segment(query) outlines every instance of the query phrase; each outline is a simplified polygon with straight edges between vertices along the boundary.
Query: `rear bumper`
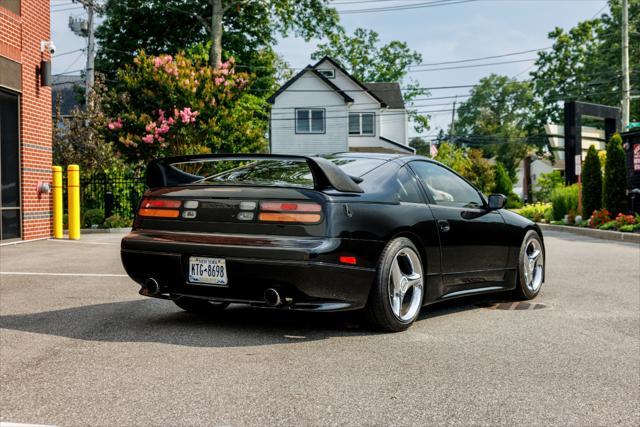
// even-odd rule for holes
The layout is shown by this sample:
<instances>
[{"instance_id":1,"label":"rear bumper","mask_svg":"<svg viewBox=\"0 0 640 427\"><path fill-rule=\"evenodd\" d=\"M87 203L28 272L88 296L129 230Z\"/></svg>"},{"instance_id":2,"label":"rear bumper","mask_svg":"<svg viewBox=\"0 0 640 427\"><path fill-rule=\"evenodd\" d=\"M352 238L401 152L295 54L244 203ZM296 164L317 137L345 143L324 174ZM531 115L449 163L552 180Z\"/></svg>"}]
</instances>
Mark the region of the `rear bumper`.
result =
<instances>
[{"instance_id":1,"label":"rear bumper","mask_svg":"<svg viewBox=\"0 0 640 427\"><path fill-rule=\"evenodd\" d=\"M375 264L382 244L377 242L331 238L307 238L272 236L254 236L138 230L131 233L121 241L121 258L127 274L140 284L152 277L161 285L161 297L188 296L212 300L264 305L264 290L271 287L278 289L282 295L291 301L286 307L290 309L320 311L336 311L362 308L366 303L375 275ZM187 283L188 260L190 256L221 257L226 259L229 284L225 287ZM339 255L357 256L359 266L342 265L337 262Z\"/></svg>"}]
</instances>

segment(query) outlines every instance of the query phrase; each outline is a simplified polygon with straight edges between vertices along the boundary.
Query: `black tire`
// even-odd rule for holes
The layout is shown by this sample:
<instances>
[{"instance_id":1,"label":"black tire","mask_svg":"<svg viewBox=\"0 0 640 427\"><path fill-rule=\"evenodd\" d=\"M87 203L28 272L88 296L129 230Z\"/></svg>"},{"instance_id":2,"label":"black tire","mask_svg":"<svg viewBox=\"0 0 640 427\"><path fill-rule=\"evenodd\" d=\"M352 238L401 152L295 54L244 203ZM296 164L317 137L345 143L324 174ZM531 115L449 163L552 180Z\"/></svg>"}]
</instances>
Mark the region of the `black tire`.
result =
<instances>
[{"instance_id":1,"label":"black tire","mask_svg":"<svg viewBox=\"0 0 640 427\"><path fill-rule=\"evenodd\" d=\"M413 323L419 315L424 296L424 277L420 253L411 240L401 237L393 240L389 242L383 251L378 262L376 278L375 278L365 311L367 317L372 326L376 329L391 332L399 332L408 329ZM397 256L401 254L405 248L410 249L417 257L422 277L422 285L420 289L420 295L416 294L415 298L420 300L418 302L417 312L408 319L402 320L395 315L392 306L389 293L392 285L391 274L392 265Z\"/></svg>"},{"instance_id":2,"label":"black tire","mask_svg":"<svg viewBox=\"0 0 640 427\"><path fill-rule=\"evenodd\" d=\"M530 300L534 298L539 294L544 278L544 261L545 257L544 248L541 238L536 231L529 230L524 237L518 256L518 264L515 289L513 293L516 300ZM524 259L527 255L526 253L531 244L537 244L541 253L539 255L541 261L540 282L538 286L528 286L528 283L533 279L526 277Z\"/></svg>"},{"instance_id":3,"label":"black tire","mask_svg":"<svg viewBox=\"0 0 640 427\"><path fill-rule=\"evenodd\" d=\"M228 307L229 303L223 302L215 302L202 299L186 297L182 296L172 301L177 305L177 306L186 311L191 313L205 315L213 314L221 312Z\"/></svg>"}]
</instances>

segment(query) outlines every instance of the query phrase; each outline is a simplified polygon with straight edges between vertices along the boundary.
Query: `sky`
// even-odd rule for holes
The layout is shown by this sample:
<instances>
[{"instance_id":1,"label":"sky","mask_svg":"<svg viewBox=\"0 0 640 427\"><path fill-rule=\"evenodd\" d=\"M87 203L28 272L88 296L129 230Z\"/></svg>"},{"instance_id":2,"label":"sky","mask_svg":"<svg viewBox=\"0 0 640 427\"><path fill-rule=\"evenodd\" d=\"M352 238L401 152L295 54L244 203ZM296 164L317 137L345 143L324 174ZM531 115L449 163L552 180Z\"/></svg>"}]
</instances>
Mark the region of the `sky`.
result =
<instances>
[{"instance_id":1,"label":"sky","mask_svg":"<svg viewBox=\"0 0 640 427\"><path fill-rule=\"evenodd\" d=\"M349 33L360 27L378 31L382 44L397 40L406 42L411 49L421 53L424 63L433 63L499 55L549 47L551 43L546 35L556 27L569 29L581 21L592 18L608 11L606 0L461 0L456 4L448 4L437 7L423 7L429 3L438 3L444 0L333 0L333 5L340 11L356 10L356 13L340 13L341 23ZM478 67L419 72L415 69L407 75L425 87L453 86L475 84L481 78L494 73L525 79L531 70L536 52L466 63L418 68L423 69L522 60L523 62ZM77 50L85 48L86 40L73 34L68 27L69 17L85 17L82 7L69 0L51 0L51 21L52 37L57 49L53 59L53 74L66 73L84 68L86 58L85 53ZM305 41L294 37L280 38L275 50L294 68L301 68L311 63L310 54L320 40ZM441 128L446 130L451 120L452 111L438 111L452 109L453 99L417 101L419 111L431 111L431 129L422 134L428 138L434 137ZM468 94L468 89L431 90L432 98ZM385 8L374 13L375 8Z\"/></svg>"}]
</instances>

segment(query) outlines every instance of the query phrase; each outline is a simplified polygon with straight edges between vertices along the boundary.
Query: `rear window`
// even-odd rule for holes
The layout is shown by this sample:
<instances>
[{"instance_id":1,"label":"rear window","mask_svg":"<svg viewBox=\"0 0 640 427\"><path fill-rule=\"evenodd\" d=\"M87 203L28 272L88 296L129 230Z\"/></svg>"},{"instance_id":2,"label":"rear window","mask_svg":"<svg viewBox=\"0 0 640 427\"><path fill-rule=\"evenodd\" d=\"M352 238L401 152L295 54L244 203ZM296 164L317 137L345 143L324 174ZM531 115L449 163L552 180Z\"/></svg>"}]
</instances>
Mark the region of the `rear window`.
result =
<instances>
[{"instance_id":1,"label":"rear window","mask_svg":"<svg viewBox=\"0 0 640 427\"><path fill-rule=\"evenodd\" d=\"M262 186L293 187L314 189L314 181L310 168L305 160L289 159L230 160L223 159L218 160L207 159L200 161L192 161L172 164L176 169L202 178L196 180L188 185L233 185ZM342 158L327 158L339 167L349 176L359 177L384 163L385 160L361 158Z\"/></svg>"},{"instance_id":2,"label":"rear window","mask_svg":"<svg viewBox=\"0 0 640 427\"><path fill-rule=\"evenodd\" d=\"M314 188L313 178L307 162L302 160L207 160L199 162L178 163L171 165L185 172L204 177L190 184L193 185L239 185L262 186L282 186L306 188Z\"/></svg>"}]
</instances>

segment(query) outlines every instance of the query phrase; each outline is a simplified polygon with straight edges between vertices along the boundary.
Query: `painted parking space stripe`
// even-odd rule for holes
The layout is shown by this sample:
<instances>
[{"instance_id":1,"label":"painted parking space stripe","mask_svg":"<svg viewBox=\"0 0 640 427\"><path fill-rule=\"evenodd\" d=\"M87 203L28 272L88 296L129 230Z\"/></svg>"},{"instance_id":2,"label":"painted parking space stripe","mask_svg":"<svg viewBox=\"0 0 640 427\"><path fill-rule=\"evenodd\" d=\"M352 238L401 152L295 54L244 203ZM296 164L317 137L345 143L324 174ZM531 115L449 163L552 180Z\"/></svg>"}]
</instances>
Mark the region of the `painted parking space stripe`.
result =
<instances>
[{"instance_id":1,"label":"painted parking space stripe","mask_svg":"<svg viewBox=\"0 0 640 427\"><path fill-rule=\"evenodd\" d=\"M45 276L66 276L89 277L129 277L125 274L98 273L64 273L42 272L0 272L0 275L22 275Z\"/></svg>"}]
</instances>

